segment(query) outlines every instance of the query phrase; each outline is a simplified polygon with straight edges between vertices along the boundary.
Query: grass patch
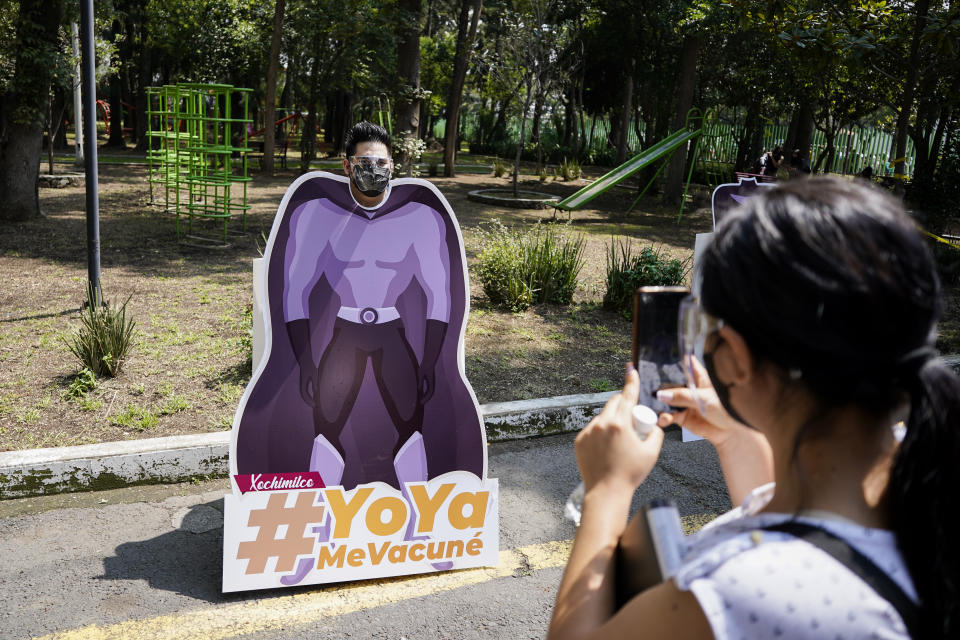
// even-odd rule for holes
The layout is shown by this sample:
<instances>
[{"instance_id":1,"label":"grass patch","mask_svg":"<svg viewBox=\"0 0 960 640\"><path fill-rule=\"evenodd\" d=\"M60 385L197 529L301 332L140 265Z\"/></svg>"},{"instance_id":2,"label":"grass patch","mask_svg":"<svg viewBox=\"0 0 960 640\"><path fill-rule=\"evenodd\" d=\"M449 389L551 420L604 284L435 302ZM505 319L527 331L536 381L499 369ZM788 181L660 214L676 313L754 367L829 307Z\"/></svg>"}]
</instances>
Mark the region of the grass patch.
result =
<instances>
[{"instance_id":1,"label":"grass patch","mask_svg":"<svg viewBox=\"0 0 960 640\"><path fill-rule=\"evenodd\" d=\"M103 406L103 402L99 399L86 396L77 399L80 410L86 412L92 412L98 410Z\"/></svg>"},{"instance_id":2,"label":"grass patch","mask_svg":"<svg viewBox=\"0 0 960 640\"><path fill-rule=\"evenodd\" d=\"M589 379L589 386L590 390L596 393L605 392L616 390L616 385L609 380L600 378Z\"/></svg>"},{"instance_id":3,"label":"grass patch","mask_svg":"<svg viewBox=\"0 0 960 640\"><path fill-rule=\"evenodd\" d=\"M157 415L162 416L175 414L186 410L190 408L190 404L185 397L178 395L174 395L167 398L160 406L157 411Z\"/></svg>"},{"instance_id":4,"label":"grass patch","mask_svg":"<svg viewBox=\"0 0 960 640\"><path fill-rule=\"evenodd\" d=\"M159 422L159 417L150 409L138 405L128 404L121 412L110 417L109 423L122 428L140 432L149 430L158 426Z\"/></svg>"}]
</instances>

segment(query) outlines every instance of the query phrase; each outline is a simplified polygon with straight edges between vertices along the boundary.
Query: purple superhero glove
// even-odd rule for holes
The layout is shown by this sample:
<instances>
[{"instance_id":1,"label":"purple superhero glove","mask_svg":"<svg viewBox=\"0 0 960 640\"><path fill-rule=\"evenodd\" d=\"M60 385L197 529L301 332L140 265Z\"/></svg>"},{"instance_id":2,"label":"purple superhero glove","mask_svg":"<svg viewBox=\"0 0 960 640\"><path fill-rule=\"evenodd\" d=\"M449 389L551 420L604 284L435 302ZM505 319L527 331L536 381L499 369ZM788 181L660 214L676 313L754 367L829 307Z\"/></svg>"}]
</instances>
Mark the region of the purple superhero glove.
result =
<instances>
[{"instance_id":1,"label":"purple superhero glove","mask_svg":"<svg viewBox=\"0 0 960 640\"><path fill-rule=\"evenodd\" d=\"M312 407L315 403L313 395L315 390L315 380L317 373L317 366L313 361L310 339L309 319L299 319L285 323L292 350L299 364L300 374L300 393L305 402Z\"/></svg>"},{"instance_id":2,"label":"purple superhero glove","mask_svg":"<svg viewBox=\"0 0 960 640\"><path fill-rule=\"evenodd\" d=\"M448 324L440 320L428 319L425 326L425 337L423 357L419 369L419 382L418 387L421 403L426 403L433 395L436 387L435 380L435 367L441 351Z\"/></svg>"}]
</instances>

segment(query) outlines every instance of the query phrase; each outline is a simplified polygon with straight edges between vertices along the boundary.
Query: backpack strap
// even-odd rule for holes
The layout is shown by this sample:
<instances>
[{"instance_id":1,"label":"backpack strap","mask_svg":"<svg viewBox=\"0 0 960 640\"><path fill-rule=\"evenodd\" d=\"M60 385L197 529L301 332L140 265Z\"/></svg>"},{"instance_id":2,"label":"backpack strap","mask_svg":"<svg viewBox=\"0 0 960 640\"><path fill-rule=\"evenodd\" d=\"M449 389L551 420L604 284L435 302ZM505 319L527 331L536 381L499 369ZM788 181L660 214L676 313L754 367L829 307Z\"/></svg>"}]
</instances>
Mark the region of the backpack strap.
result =
<instances>
[{"instance_id":1,"label":"backpack strap","mask_svg":"<svg viewBox=\"0 0 960 640\"><path fill-rule=\"evenodd\" d=\"M763 530L786 533L819 548L849 569L896 609L904 623L911 638L920 638L920 612L919 607L888 574L881 569L870 559L841 538L823 528L791 520L780 524L764 527Z\"/></svg>"}]
</instances>

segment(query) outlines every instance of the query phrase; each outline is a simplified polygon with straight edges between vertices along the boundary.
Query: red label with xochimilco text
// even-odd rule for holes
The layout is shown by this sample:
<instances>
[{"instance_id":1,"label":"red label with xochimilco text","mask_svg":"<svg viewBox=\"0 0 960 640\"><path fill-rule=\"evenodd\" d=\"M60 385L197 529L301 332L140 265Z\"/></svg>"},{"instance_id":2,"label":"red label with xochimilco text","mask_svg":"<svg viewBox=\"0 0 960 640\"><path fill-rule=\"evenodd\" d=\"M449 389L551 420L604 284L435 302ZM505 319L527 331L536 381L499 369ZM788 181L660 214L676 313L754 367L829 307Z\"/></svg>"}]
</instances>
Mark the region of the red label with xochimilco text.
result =
<instances>
[{"instance_id":1,"label":"red label with xochimilco text","mask_svg":"<svg viewBox=\"0 0 960 640\"><path fill-rule=\"evenodd\" d=\"M294 473L271 473L235 475L234 479L241 493L268 491L286 491L302 489L316 489L325 487L320 474L316 472L298 472Z\"/></svg>"}]
</instances>

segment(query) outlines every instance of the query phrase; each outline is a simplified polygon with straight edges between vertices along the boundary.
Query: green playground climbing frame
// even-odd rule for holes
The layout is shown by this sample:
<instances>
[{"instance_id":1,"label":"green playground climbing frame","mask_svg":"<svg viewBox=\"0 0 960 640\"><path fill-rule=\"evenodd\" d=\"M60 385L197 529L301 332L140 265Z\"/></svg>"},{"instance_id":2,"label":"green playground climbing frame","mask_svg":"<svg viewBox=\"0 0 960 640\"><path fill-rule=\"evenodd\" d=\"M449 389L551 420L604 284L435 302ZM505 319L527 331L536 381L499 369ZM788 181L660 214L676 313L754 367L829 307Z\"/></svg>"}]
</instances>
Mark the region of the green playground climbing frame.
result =
<instances>
[{"instance_id":1,"label":"green playground climbing frame","mask_svg":"<svg viewBox=\"0 0 960 640\"><path fill-rule=\"evenodd\" d=\"M151 203L162 207L176 216L176 230L178 238L202 246L226 246L229 232L228 223L235 215L240 218L241 231L246 231L247 190L250 179L248 172L248 137L252 121L250 106L251 90L222 84L181 83L176 85L148 88L149 150L147 154ZM194 224L195 220L212 220L220 225L222 236L218 239L200 235Z\"/></svg>"}]
</instances>

